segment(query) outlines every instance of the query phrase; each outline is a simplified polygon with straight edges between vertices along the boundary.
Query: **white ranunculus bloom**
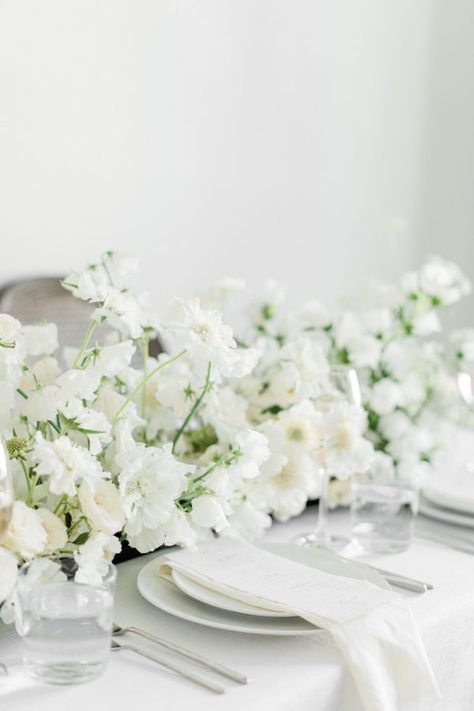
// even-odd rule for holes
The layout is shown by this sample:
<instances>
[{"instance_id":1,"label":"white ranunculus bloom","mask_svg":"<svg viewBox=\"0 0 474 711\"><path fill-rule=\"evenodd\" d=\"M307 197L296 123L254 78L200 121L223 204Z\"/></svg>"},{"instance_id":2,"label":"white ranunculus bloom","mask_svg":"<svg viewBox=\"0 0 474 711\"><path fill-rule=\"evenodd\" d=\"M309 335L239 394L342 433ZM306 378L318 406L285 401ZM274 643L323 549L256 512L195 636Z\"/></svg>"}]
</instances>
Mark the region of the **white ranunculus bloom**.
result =
<instances>
[{"instance_id":1,"label":"white ranunculus bloom","mask_svg":"<svg viewBox=\"0 0 474 711\"><path fill-rule=\"evenodd\" d=\"M219 533L228 525L226 516L222 505L216 496L208 495L204 495L197 498L193 499L192 504L191 519L196 526L212 529Z\"/></svg>"},{"instance_id":2,"label":"white ranunculus bloom","mask_svg":"<svg viewBox=\"0 0 474 711\"><path fill-rule=\"evenodd\" d=\"M10 594L14 588L17 577L18 563L12 552L3 547L0 547L0 605Z\"/></svg>"},{"instance_id":3,"label":"white ranunculus bloom","mask_svg":"<svg viewBox=\"0 0 474 711\"><path fill-rule=\"evenodd\" d=\"M60 518L48 509L44 508L38 508L37 512L43 527L46 533L47 538L43 552L49 554L61 549L64 548L68 540L68 536L66 527Z\"/></svg>"},{"instance_id":4,"label":"white ranunculus bloom","mask_svg":"<svg viewBox=\"0 0 474 711\"><path fill-rule=\"evenodd\" d=\"M50 355L56 351L58 347L58 335L57 326L53 323L46 323L48 324L23 326L22 332L25 338L27 353L29 356Z\"/></svg>"},{"instance_id":5,"label":"white ranunculus bloom","mask_svg":"<svg viewBox=\"0 0 474 711\"><path fill-rule=\"evenodd\" d=\"M379 415L386 415L394 411L398 406L402 404L403 398L401 388L399 384L388 378L384 378L375 384L371 390L369 399L371 408Z\"/></svg>"},{"instance_id":6,"label":"white ranunculus bloom","mask_svg":"<svg viewBox=\"0 0 474 711\"><path fill-rule=\"evenodd\" d=\"M7 531L2 541L2 545L6 548L16 553L24 559L28 560L44 552L48 537L38 514L35 510L30 508L22 501L15 501L13 506L12 515Z\"/></svg>"},{"instance_id":7,"label":"white ranunculus bloom","mask_svg":"<svg viewBox=\"0 0 474 711\"><path fill-rule=\"evenodd\" d=\"M49 477L49 489L51 493L59 495L67 494L73 497L76 493L76 483L83 479L104 477L108 475L103 472L98 461L88 450L74 443L67 436L61 436L51 442L45 440L39 431L35 437L35 444L31 457L36 466L36 472L42 476Z\"/></svg>"},{"instance_id":8,"label":"white ranunculus bloom","mask_svg":"<svg viewBox=\"0 0 474 711\"><path fill-rule=\"evenodd\" d=\"M100 480L93 481L86 479L80 485L78 495L82 510L89 521L93 529L109 534L113 534L118 532L122 529L125 522L125 514L118 489L110 481L104 480Z\"/></svg>"}]
</instances>

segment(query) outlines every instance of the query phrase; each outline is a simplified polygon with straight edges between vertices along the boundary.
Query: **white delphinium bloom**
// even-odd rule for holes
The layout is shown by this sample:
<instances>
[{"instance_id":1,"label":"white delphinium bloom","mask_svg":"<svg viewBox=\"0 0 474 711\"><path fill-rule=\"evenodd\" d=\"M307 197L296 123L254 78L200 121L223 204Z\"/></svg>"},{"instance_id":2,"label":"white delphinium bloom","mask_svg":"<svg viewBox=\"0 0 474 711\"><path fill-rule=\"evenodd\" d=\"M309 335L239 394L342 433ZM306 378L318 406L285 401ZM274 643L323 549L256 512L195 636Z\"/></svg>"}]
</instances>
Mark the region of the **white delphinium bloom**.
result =
<instances>
[{"instance_id":1,"label":"white delphinium bloom","mask_svg":"<svg viewBox=\"0 0 474 711\"><path fill-rule=\"evenodd\" d=\"M87 518L93 529L104 533L111 534L117 533L123 528L125 521L125 512L122 503L119 491L115 485L109 481L100 479L96 480L84 479L80 485L78 496L82 511Z\"/></svg>"},{"instance_id":2,"label":"white delphinium bloom","mask_svg":"<svg viewBox=\"0 0 474 711\"><path fill-rule=\"evenodd\" d=\"M111 441L111 425L104 414L94 409L83 406L80 400L75 398L68 401L61 411L63 415L69 422L70 428L68 432L69 437L75 442L88 448L92 455L97 455L101 453L106 445Z\"/></svg>"},{"instance_id":3,"label":"white delphinium bloom","mask_svg":"<svg viewBox=\"0 0 474 711\"><path fill-rule=\"evenodd\" d=\"M73 497L76 493L76 484L83 479L105 477L109 475L102 470L99 461L85 448L72 442L68 436L61 436L51 442L45 440L41 433L37 432L35 436L35 442L31 457L38 474L49 478L49 489L51 493L59 495L67 494Z\"/></svg>"},{"instance_id":4,"label":"white delphinium bloom","mask_svg":"<svg viewBox=\"0 0 474 711\"><path fill-rule=\"evenodd\" d=\"M66 403L75 397L88 402L96 398L96 393L100 385L101 377L99 373L95 372L91 367L85 370L73 369L66 371L58 377L56 383L60 390L59 399L61 403Z\"/></svg>"},{"instance_id":5,"label":"white delphinium bloom","mask_svg":"<svg viewBox=\"0 0 474 711\"><path fill-rule=\"evenodd\" d=\"M20 384L20 388L24 391L36 390L38 388L53 385L60 374L60 370L59 365L56 359L50 356L47 356L37 361L34 365L24 372Z\"/></svg>"},{"instance_id":6,"label":"white delphinium bloom","mask_svg":"<svg viewBox=\"0 0 474 711\"><path fill-rule=\"evenodd\" d=\"M40 519L42 525L47 537L45 545L42 552L48 554L52 553L63 548L67 544L68 536L66 527L60 518L48 509L44 508L40 508L36 510L36 512Z\"/></svg>"},{"instance_id":7,"label":"white delphinium bloom","mask_svg":"<svg viewBox=\"0 0 474 711\"><path fill-rule=\"evenodd\" d=\"M365 471L370 467L374 452L372 444L363 437L366 429L366 415L363 409L344 402L337 402L324 414L321 429L324 436L324 463L329 474L338 478L345 478L354 473Z\"/></svg>"},{"instance_id":8,"label":"white delphinium bloom","mask_svg":"<svg viewBox=\"0 0 474 711\"><path fill-rule=\"evenodd\" d=\"M263 465L263 471L261 477L249 483L255 484L253 488L248 490L248 497L250 502L260 509L263 505L281 521L286 521L293 516L297 515L303 511L309 498L316 494L319 484L319 474L313 458L302 453L280 460L280 466L276 469L272 466Z\"/></svg>"},{"instance_id":9,"label":"white delphinium bloom","mask_svg":"<svg viewBox=\"0 0 474 711\"><path fill-rule=\"evenodd\" d=\"M329 364L322 348L318 343L307 338L303 337L289 342L281 349L280 357L283 362L287 361L293 364L297 371L297 378L296 389L299 397L315 397L319 395L326 383L329 372Z\"/></svg>"},{"instance_id":10,"label":"white delphinium bloom","mask_svg":"<svg viewBox=\"0 0 474 711\"><path fill-rule=\"evenodd\" d=\"M108 294L111 285L109 277L102 265L91 265L81 272L73 271L63 280L62 285L77 298L94 303L99 303L104 301Z\"/></svg>"},{"instance_id":11,"label":"white delphinium bloom","mask_svg":"<svg viewBox=\"0 0 474 711\"><path fill-rule=\"evenodd\" d=\"M0 380L9 381L12 386L16 386L20 379L21 375L20 366L26 355L26 345L21 330L21 325L18 320L7 314L0 314Z\"/></svg>"},{"instance_id":12,"label":"white delphinium bloom","mask_svg":"<svg viewBox=\"0 0 474 711\"><path fill-rule=\"evenodd\" d=\"M289 409L279 413L277 419L282 432L285 450L292 451L300 449L309 452L315 450L320 444L317 427L319 418L312 401L304 400Z\"/></svg>"},{"instance_id":13,"label":"white delphinium bloom","mask_svg":"<svg viewBox=\"0 0 474 711\"><path fill-rule=\"evenodd\" d=\"M203 419L213 427L219 440L220 441L231 442L239 432L245 429L248 425L247 415L248 401L242 395L238 393L230 386L225 386L211 391L201 411Z\"/></svg>"},{"instance_id":14,"label":"white delphinium bloom","mask_svg":"<svg viewBox=\"0 0 474 711\"><path fill-rule=\"evenodd\" d=\"M12 552L3 547L0 547L0 605L13 591L17 579L18 565L17 559L12 553Z\"/></svg>"},{"instance_id":15,"label":"white delphinium bloom","mask_svg":"<svg viewBox=\"0 0 474 711\"><path fill-rule=\"evenodd\" d=\"M373 386L370 392L369 403L372 410L380 415L385 415L389 414L402 404L403 400L403 394L400 384L389 378L384 378Z\"/></svg>"},{"instance_id":16,"label":"white delphinium bloom","mask_svg":"<svg viewBox=\"0 0 474 711\"><path fill-rule=\"evenodd\" d=\"M28 560L44 552L48 537L37 512L33 509L27 506L24 502L18 500L13 503L12 516L7 530L2 540L2 545L6 548L16 553L26 560Z\"/></svg>"},{"instance_id":17,"label":"white delphinium bloom","mask_svg":"<svg viewBox=\"0 0 474 711\"><path fill-rule=\"evenodd\" d=\"M125 529L129 542L141 552L149 552L163 543L165 537L164 526L171 517L175 507L175 501L186 488L188 483L187 474L194 472L194 466L184 464L176 459L171 452L171 443L162 448L148 447L139 444L132 452L118 453L116 458L121 470L119 481L120 492L126 515L126 524Z\"/></svg>"},{"instance_id":18,"label":"white delphinium bloom","mask_svg":"<svg viewBox=\"0 0 474 711\"><path fill-rule=\"evenodd\" d=\"M269 459L270 455L269 443L265 435L255 430L247 429L238 434L235 439L235 445L239 454L236 462L230 466L233 474L245 479L249 479L257 477L260 473L261 465Z\"/></svg>"},{"instance_id":19,"label":"white delphinium bloom","mask_svg":"<svg viewBox=\"0 0 474 711\"><path fill-rule=\"evenodd\" d=\"M22 331L25 339L27 354L31 356L50 355L56 351L58 347L58 333L56 324L52 323L23 326Z\"/></svg>"},{"instance_id":20,"label":"white delphinium bloom","mask_svg":"<svg viewBox=\"0 0 474 711\"><path fill-rule=\"evenodd\" d=\"M365 333L364 326L361 321L354 314L347 312L341 317L334 330L334 336L336 343L338 349L344 351L350 363L357 368L375 367L380 359L382 345L380 339L372 335Z\"/></svg>"},{"instance_id":21,"label":"white delphinium bloom","mask_svg":"<svg viewBox=\"0 0 474 711\"><path fill-rule=\"evenodd\" d=\"M471 292L471 284L457 265L438 256L433 256L419 269L419 286L421 290L432 298L435 304L448 305L455 303Z\"/></svg>"},{"instance_id":22,"label":"white delphinium bloom","mask_svg":"<svg viewBox=\"0 0 474 711\"><path fill-rule=\"evenodd\" d=\"M96 309L92 317L95 321L100 322L104 320L108 322L110 326L118 331L127 337L134 339L140 338L143 334L145 328L156 328L155 320L147 311L144 296L132 294L131 292L122 290L115 287L110 287L106 297L102 305Z\"/></svg>"},{"instance_id":23,"label":"white delphinium bloom","mask_svg":"<svg viewBox=\"0 0 474 711\"><path fill-rule=\"evenodd\" d=\"M202 495L192 500L192 508L190 516L192 521L196 526L214 530L218 533L228 526L226 514L223 506L218 497L211 495Z\"/></svg>"},{"instance_id":24,"label":"white delphinium bloom","mask_svg":"<svg viewBox=\"0 0 474 711\"><path fill-rule=\"evenodd\" d=\"M254 349L248 349L238 348L231 328L223 323L221 314L211 309L202 309L198 298L191 299L175 299L171 306L163 330L159 333L173 345L173 350L188 349L186 357L192 364L193 370L203 378L210 363L213 378L218 380L222 377L241 377L251 371L257 362L260 353Z\"/></svg>"},{"instance_id":25,"label":"white delphinium bloom","mask_svg":"<svg viewBox=\"0 0 474 711\"><path fill-rule=\"evenodd\" d=\"M101 347L93 361L93 370L101 377L106 377L110 378L120 375L125 369L129 367L136 348L131 340L127 340L114 344Z\"/></svg>"},{"instance_id":26,"label":"white delphinium bloom","mask_svg":"<svg viewBox=\"0 0 474 711\"><path fill-rule=\"evenodd\" d=\"M270 516L263 510L257 508L247 500L243 500L233 505L233 512L228 518L229 526L223 531L223 535L233 537L243 538L252 540L262 536L267 529L271 526L272 521Z\"/></svg>"},{"instance_id":27,"label":"white delphinium bloom","mask_svg":"<svg viewBox=\"0 0 474 711\"><path fill-rule=\"evenodd\" d=\"M81 546L74 557L78 565L78 569L75 574L75 580L79 583L94 585L100 585L109 568L109 564L115 555L120 552L121 548L120 541L113 536L102 532L93 532L86 542Z\"/></svg>"}]
</instances>

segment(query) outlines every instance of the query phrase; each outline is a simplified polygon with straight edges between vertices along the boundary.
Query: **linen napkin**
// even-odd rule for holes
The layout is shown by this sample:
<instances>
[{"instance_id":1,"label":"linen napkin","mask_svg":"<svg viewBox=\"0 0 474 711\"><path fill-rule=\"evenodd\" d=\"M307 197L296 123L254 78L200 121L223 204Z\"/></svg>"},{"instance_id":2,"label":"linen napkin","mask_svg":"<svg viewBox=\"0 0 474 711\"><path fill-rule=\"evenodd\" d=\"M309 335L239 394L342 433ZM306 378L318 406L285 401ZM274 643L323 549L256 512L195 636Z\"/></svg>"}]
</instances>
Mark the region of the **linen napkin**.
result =
<instances>
[{"instance_id":1,"label":"linen napkin","mask_svg":"<svg viewBox=\"0 0 474 711\"><path fill-rule=\"evenodd\" d=\"M368 711L401 711L405 708L419 708L422 701L440 694L416 624L407 603L391 592L383 590L368 582L333 575L287 560L246 543L223 538L204 545L198 550L182 550L170 553L160 559L158 574L167 575L174 569L204 585L224 594L255 606L293 613L315 625L329 630L349 666L364 707Z\"/></svg>"}]
</instances>

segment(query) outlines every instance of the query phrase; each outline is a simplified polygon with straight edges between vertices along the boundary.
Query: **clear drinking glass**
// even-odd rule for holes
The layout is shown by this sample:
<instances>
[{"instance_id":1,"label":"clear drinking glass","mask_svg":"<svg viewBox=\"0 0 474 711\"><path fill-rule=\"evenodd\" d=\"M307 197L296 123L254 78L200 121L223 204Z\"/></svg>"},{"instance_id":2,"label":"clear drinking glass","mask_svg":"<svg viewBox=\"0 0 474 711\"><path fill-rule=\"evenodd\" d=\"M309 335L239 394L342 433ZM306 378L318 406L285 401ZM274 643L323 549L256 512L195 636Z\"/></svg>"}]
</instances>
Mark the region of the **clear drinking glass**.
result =
<instances>
[{"instance_id":1,"label":"clear drinking glass","mask_svg":"<svg viewBox=\"0 0 474 711\"><path fill-rule=\"evenodd\" d=\"M0 442L0 543L7 530L11 517L14 498L14 495L12 483L7 464L6 454L2 444Z\"/></svg>"},{"instance_id":2,"label":"clear drinking glass","mask_svg":"<svg viewBox=\"0 0 474 711\"><path fill-rule=\"evenodd\" d=\"M101 675L110 654L116 569L112 564L106 562L106 574L93 584L77 583L74 578L78 566L73 557L49 558L37 558L21 567L17 587L17 629L23 640L23 661L29 674L51 683L66 684L88 681Z\"/></svg>"},{"instance_id":3,"label":"clear drinking glass","mask_svg":"<svg viewBox=\"0 0 474 711\"><path fill-rule=\"evenodd\" d=\"M415 519L418 509L418 492L416 487L413 483L392 477L384 477L371 476L367 479L353 477L351 485L351 511L352 539L354 543L373 553L395 553L402 552L408 549L413 539Z\"/></svg>"},{"instance_id":4,"label":"clear drinking glass","mask_svg":"<svg viewBox=\"0 0 474 711\"><path fill-rule=\"evenodd\" d=\"M328 526L329 522L328 491L330 476L322 464L319 469L321 484L321 491L318 506L318 516L317 525L314 531L297 536L293 541L299 545L315 545L338 550L347 546L350 542L347 537L330 533ZM350 367L341 365L332 367L329 375L330 387L329 392L324 395L318 403L320 407L330 406L339 401L345 401L360 408L362 401L360 386L356 370Z\"/></svg>"}]
</instances>

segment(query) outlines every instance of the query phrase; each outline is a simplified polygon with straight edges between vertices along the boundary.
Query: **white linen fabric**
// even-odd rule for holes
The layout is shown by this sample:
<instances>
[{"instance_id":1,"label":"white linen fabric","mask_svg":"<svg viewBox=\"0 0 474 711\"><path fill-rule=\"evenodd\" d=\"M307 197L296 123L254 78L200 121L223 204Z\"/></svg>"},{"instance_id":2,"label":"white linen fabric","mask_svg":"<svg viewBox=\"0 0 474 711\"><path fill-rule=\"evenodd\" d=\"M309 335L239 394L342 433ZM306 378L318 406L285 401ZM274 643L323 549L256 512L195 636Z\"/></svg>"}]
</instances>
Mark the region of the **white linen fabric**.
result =
<instances>
[{"instance_id":1,"label":"white linen fabric","mask_svg":"<svg viewBox=\"0 0 474 711\"><path fill-rule=\"evenodd\" d=\"M225 695L219 697L198 688L170 672L125 651L112 655L104 675L91 683L68 687L43 685L30 680L19 671L21 646L9 628L0 629L0 660L10 665L10 677L0 679L0 707L17 711L50 711L57 708L79 711L100 709L104 711L145 711L158 708L171 708L177 711L329 711L362 711L361 703L347 666L328 633L325 644L319 636L287 637L271 637L233 633L192 624L162 612L141 598L136 589L136 577L141 568L155 558L155 553L119 565L115 616L118 624L142 627L250 675L251 683L245 687L224 680ZM408 552L390 556L368 556L363 559L382 567L432 582L436 589L423 595L404 593L403 598L409 601L443 697L417 705L409 711L472 711L474 704L473 663L474 651L474 559L469 555L429 541L416 541ZM267 541L284 542L312 528L317 520L314 510L310 509L301 518L282 525L276 523L269 532ZM346 535L349 531L349 517L344 512L330 514L333 530ZM130 635L129 640L151 651L157 650L153 644ZM221 683L221 679L196 665L194 669Z\"/></svg>"},{"instance_id":2,"label":"white linen fabric","mask_svg":"<svg viewBox=\"0 0 474 711\"><path fill-rule=\"evenodd\" d=\"M440 694L416 624L406 602L368 582L329 574L282 558L244 542L221 538L204 545L197 550L180 550L166 555L157 567L157 574L172 568L226 595L260 607L292 612L314 624L330 631L349 665L365 709L369 711L399 711L410 704L414 705Z\"/></svg>"}]
</instances>

